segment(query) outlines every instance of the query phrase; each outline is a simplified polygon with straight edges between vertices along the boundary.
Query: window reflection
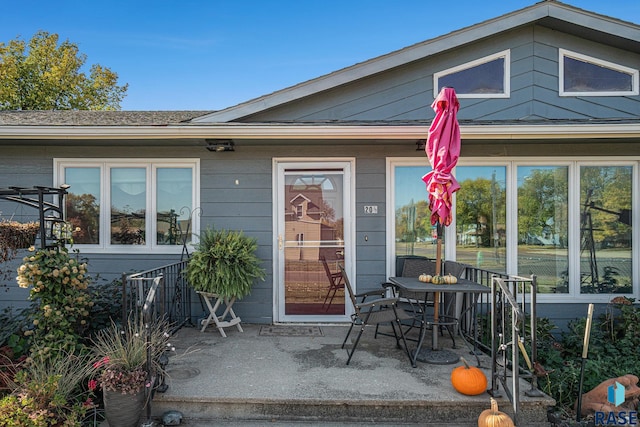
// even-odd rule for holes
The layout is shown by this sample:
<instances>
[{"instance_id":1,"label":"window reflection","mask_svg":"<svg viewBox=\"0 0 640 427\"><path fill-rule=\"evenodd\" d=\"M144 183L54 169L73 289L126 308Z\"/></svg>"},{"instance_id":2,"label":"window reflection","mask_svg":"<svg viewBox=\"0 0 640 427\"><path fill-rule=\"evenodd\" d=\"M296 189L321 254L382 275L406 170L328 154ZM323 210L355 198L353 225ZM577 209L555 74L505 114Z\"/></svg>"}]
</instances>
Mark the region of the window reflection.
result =
<instances>
[{"instance_id":1,"label":"window reflection","mask_svg":"<svg viewBox=\"0 0 640 427\"><path fill-rule=\"evenodd\" d=\"M156 171L157 177L156 181L157 185L156 197L157 225L157 245L181 245L184 239L189 243L191 240L191 235L184 236L188 229L188 221L193 208L192 197L192 172L191 168L158 168Z\"/></svg>"},{"instance_id":2,"label":"window reflection","mask_svg":"<svg viewBox=\"0 0 640 427\"><path fill-rule=\"evenodd\" d=\"M519 166L517 170L518 194L518 274L523 276L537 275L538 292L543 293L557 292L568 293L568 211L568 167L564 166L555 167L537 166Z\"/></svg>"},{"instance_id":3,"label":"window reflection","mask_svg":"<svg viewBox=\"0 0 640 427\"><path fill-rule=\"evenodd\" d=\"M461 95L468 94L501 94L505 93L504 84L505 64L505 58L500 58L466 69L439 77L438 84L439 90L443 87L455 87L457 94Z\"/></svg>"},{"instance_id":4,"label":"window reflection","mask_svg":"<svg viewBox=\"0 0 640 427\"><path fill-rule=\"evenodd\" d=\"M284 278L285 315L343 315L345 311L343 283L340 278L338 264L344 261L344 177L342 172L322 171L323 170L303 172L292 170L285 172L283 213L285 226L284 247Z\"/></svg>"},{"instance_id":5,"label":"window reflection","mask_svg":"<svg viewBox=\"0 0 640 427\"><path fill-rule=\"evenodd\" d=\"M632 186L632 166L582 166L580 170L580 201L582 208L580 218L581 249L580 254L580 293L631 293L632 262L631 221Z\"/></svg>"},{"instance_id":6,"label":"window reflection","mask_svg":"<svg viewBox=\"0 0 640 427\"><path fill-rule=\"evenodd\" d=\"M456 171L456 177L461 187L456 194L456 234L457 238L456 255L456 260L465 263L487 270L498 272L506 272L506 193L505 189L506 181L506 166L457 166Z\"/></svg>"},{"instance_id":7,"label":"window reflection","mask_svg":"<svg viewBox=\"0 0 640 427\"><path fill-rule=\"evenodd\" d=\"M564 92L627 92L633 90L632 75L595 64L565 56L564 59Z\"/></svg>"},{"instance_id":8,"label":"window reflection","mask_svg":"<svg viewBox=\"0 0 640 427\"><path fill-rule=\"evenodd\" d=\"M146 231L145 227L146 215L146 168L111 168L111 244L130 245L144 245Z\"/></svg>"},{"instance_id":9,"label":"window reflection","mask_svg":"<svg viewBox=\"0 0 640 427\"><path fill-rule=\"evenodd\" d=\"M415 255L425 256L431 258L436 258L436 227L431 225L430 220L431 212L429 208L428 195L425 184L421 178L432 169L428 166L397 166L395 170L395 183L394 187L395 207L395 244L396 256ZM442 245L444 249L444 236Z\"/></svg>"},{"instance_id":10,"label":"window reflection","mask_svg":"<svg viewBox=\"0 0 640 427\"><path fill-rule=\"evenodd\" d=\"M67 220L72 224L74 229L80 229L73 236L75 244L99 244L100 228L100 167L67 167L65 170L64 183L70 185L65 201L66 213Z\"/></svg>"}]
</instances>

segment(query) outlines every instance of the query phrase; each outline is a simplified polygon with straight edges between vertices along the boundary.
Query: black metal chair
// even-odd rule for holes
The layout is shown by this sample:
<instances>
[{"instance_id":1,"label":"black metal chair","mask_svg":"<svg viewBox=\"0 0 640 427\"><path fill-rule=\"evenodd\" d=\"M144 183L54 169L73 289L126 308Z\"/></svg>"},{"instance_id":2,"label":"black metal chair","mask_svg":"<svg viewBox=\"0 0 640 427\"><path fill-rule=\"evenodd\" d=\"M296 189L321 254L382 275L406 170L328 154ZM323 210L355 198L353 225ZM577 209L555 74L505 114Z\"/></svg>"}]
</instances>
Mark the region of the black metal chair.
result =
<instances>
[{"instance_id":1,"label":"black metal chair","mask_svg":"<svg viewBox=\"0 0 640 427\"><path fill-rule=\"evenodd\" d=\"M436 260L428 258L412 258L404 260L403 268L401 274L402 277L418 277L422 274L426 274L432 276L436 274ZM404 302L408 303L412 311L415 315L419 315L425 306L424 294L415 295L415 294L408 295L399 293L396 288L396 295ZM433 300L427 300L425 305L433 306Z\"/></svg>"},{"instance_id":2,"label":"black metal chair","mask_svg":"<svg viewBox=\"0 0 640 427\"><path fill-rule=\"evenodd\" d=\"M401 302L408 304L407 310L411 310L413 314L413 322L405 329L405 334L412 330L416 325L416 319L420 319L420 322L424 322L426 327L438 327L442 336L443 334L443 329L446 329L453 342L453 346L455 349L455 334L459 321L446 310L444 315L440 314L436 323L434 313L427 312L426 309L434 307L433 294L408 294L405 292L400 292L396 289L396 295L399 297ZM427 274L432 276L436 274L436 266L437 260L426 258L411 258L404 261L401 277L418 277L422 274ZM452 274L459 278L465 271L466 265L450 261L444 261L440 267L441 274ZM445 305L449 308L451 301L445 301Z\"/></svg>"},{"instance_id":3,"label":"black metal chair","mask_svg":"<svg viewBox=\"0 0 640 427\"><path fill-rule=\"evenodd\" d=\"M349 364L357 347L363 333L367 326L375 326L376 330L375 339L377 336L378 325L387 323L391 325L396 342L396 347L401 348L400 340L402 340L406 354L412 364L414 363L406 341L401 325L400 321L411 319L411 315L407 313L401 308L397 306L398 298L383 298L384 290L378 290L355 294L347 275L343 265L339 265L345 285L354 308L354 312L351 316L351 324L342 344L342 348L344 348L355 325L358 325L360 329L351 349L347 348L348 358L346 364ZM366 301L367 296L377 296L375 300ZM358 298L361 298L361 302L357 302Z\"/></svg>"},{"instance_id":4,"label":"black metal chair","mask_svg":"<svg viewBox=\"0 0 640 427\"><path fill-rule=\"evenodd\" d=\"M325 312L329 310L337 292L339 290L343 289L344 285L343 277L341 272L333 272L331 271L326 259L325 256L321 255L320 259L322 263L327 277L329 282L327 293L323 302L323 308L326 306Z\"/></svg>"}]
</instances>

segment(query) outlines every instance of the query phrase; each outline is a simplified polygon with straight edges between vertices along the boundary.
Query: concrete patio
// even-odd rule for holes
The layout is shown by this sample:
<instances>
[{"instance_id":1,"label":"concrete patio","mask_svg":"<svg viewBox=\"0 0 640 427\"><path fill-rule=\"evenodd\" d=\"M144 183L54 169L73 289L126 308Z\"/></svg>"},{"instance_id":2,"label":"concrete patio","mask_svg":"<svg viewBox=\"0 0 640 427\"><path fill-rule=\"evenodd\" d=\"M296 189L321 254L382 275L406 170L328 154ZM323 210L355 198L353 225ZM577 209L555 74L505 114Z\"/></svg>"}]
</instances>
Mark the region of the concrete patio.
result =
<instances>
[{"instance_id":1,"label":"concrete patio","mask_svg":"<svg viewBox=\"0 0 640 427\"><path fill-rule=\"evenodd\" d=\"M156 395L152 403L152 414L156 420L166 411L178 409L184 416L182 425L192 426L231 425L255 426L322 425L346 426L353 425L403 425L475 427L481 410L489 408L489 395L465 396L454 390L450 381L451 370L460 364L439 365L421 362L413 369L405 352L396 348L393 337L383 336L373 337L373 329L367 330L350 364L346 366L347 354L340 346L347 330L345 325L295 326L282 329L263 325L242 324L243 333L233 327L226 330L227 338L223 338L215 328L210 326L202 333L198 327L183 327L172 340L177 353L169 359L168 391ZM529 398L523 394L531 385L521 382L521 407L518 426L549 426L545 412L554 401L550 398ZM458 348L454 350L474 365L478 361L458 339ZM481 355L481 366L490 379L490 357ZM505 396L497 399L501 410L510 413L510 405ZM444 335L440 341L443 348L450 348L452 344Z\"/></svg>"}]
</instances>

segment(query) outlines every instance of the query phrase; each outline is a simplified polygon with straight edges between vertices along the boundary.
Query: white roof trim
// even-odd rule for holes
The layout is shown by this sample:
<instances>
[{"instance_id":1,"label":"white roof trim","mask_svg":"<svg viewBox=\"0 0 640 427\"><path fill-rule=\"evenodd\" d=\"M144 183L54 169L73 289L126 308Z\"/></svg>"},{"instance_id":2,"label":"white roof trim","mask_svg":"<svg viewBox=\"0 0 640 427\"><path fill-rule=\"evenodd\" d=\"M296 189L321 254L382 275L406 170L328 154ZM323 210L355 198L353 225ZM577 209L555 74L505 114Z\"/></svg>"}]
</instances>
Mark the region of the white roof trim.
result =
<instances>
[{"instance_id":1,"label":"white roof trim","mask_svg":"<svg viewBox=\"0 0 640 427\"><path fill-rule=\"evenodd\" d=\"M534 22L546 17L551 17L602 31L606 30L605 23L618 26L615 33L622 37L626 37L635 40L640 39L640 28L636 25L617 20L553 1L544 1L526 8L515 11L448 34L407 47L299 84L240 104L193 119L193 123L229 122L329 89L439 53L505 31Z\"/></svg>"},{"instance_id":2,"label":"white roof trim","mask_svg":"<svg viewBox=\"0 0 640 427\"><path fill-rule=\"evenodd\" d=\"M221 124L204 126L169 126L165 127L143 126L120 127L106 126L0 126L0 140L14 139L19 140L72 140L91 139L95 140L120 139L140 140L197 139L217 138L238 139L290 140L297 139L328 140L334 139L349 140L359 140L426 139L429 126L378 126L284 125ZM640 138L640 122L629 124L588 124L584 125L570 124L536 125L465 125L460 127L462 139L501 139L543 139L547 138L564 139L593 138Z\"/></svg>"}]
</instances>

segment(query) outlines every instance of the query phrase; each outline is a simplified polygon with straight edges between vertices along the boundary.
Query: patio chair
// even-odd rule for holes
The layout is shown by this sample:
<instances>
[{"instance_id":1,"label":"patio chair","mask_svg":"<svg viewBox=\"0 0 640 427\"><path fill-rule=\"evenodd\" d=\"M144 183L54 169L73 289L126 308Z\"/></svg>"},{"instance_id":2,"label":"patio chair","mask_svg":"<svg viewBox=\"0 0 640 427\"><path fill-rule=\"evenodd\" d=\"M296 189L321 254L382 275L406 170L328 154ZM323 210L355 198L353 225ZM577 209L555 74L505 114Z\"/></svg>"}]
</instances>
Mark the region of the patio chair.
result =
<instances>
[{"instance_id":1,"label":"patio chair","mask_svg":"<svg viewBox=\"0 0 640 427\"><path fill-rule=\"evenodd\" d=\"M344 348L355 325L359 326L359 331L354 343L352 344L351 349L347 348L348 359L346 363L348 366L356 350L366 326L375 326L376 332L373 339L377 338L379 325L387 323L391 325L396 342L396 347L401 348L400 340L402 340L406 354L413 365L413 360L409 350L407 344L400 322L413 317L397 306L398 298L388 298L380 297L384 294L384 290L372 291L356 294L351 285L343 265L339 265L346 288L355 311L351 316L351 324L342 344L342 348ZM378 296L375 300L366 301L367 296ZM361 302L356 301L361 297Z\"/></svg>"},{"instance_id":2,"label":"patio chair","mask_svg":"<svg viewBox=\"0 0 640 427\"><path fill-rule=\"evenodd\" d=\"M326 306L325 312L329 310L337 292L339 290L343 289L344 285L343 277L341 272L332 272L328 264L324 255L320 255L320 259L322 263L327 277L329 282L327 293L323 302L323 308Z\"/></svg>"},{"instance_id":3,"label":"patio chair","mask_svg":"<svg viewBox=\"0 0 640 427\"><path fill-rule=\"evenodd\" d=\"M453 342L455 348L454 327L457 327L457 320L454 321L448 314L437 322L428 319L434 317L425 309L434 307L433 294L426 295L427 301L424 300L426 294L408 294L400 291L398 295L401 301L409 305L407 309L412 311L414 320L405 331L405 334L412 330L416 325L415 319L420 319L428 327L438 327L441 335L443 335L443 329L446 329ZM413 258L405 260L402 272L402 277L419 277L421 274L436 275L436 260L427 258ZM450 273L460 277L465 271L466 265L450 261L444 261L441 267L441 274L446 274ZM447 301L444 304L448 306Z\"/></svg>"},{"instance_id":4,"label":"patio chair","mask_svg":"<svg viewBox=\"0 0 640 427\"><path fill-rule=\"evenodd\" d=\"M419 277L421 274L436 275L436 260L427 258L413 258L404 260L403 268L401 274L402 277ZM411 309L415 315L420 315L423 308L426 305L433 306L433 300L427 300L427 305L422 299L424 298L424 294L400 294L396 288L397 296L404 302L408 303Z\"/></svg>"}]
</instances>

